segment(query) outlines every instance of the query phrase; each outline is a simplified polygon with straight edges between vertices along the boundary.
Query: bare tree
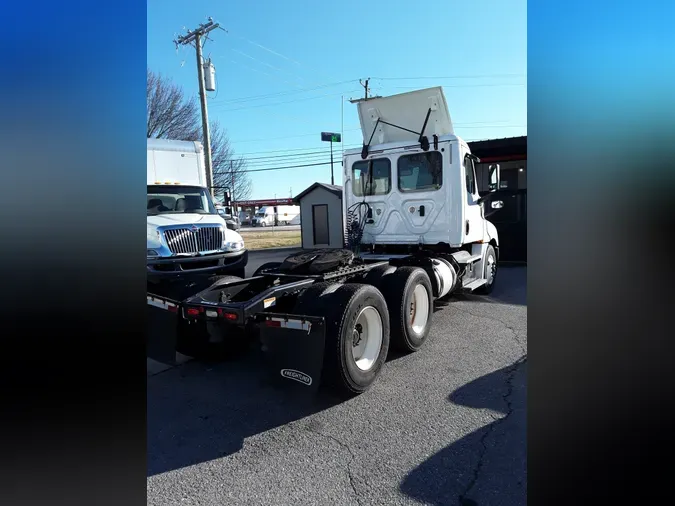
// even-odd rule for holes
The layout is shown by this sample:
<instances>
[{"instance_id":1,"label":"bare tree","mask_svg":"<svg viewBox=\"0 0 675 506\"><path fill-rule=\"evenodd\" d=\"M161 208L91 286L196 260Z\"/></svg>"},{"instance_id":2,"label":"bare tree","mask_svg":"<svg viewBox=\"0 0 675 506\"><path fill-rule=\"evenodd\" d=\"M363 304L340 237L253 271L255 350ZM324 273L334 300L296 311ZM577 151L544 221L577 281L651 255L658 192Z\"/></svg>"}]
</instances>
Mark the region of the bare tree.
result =
<instances>
[{"instance_id":1,"label":"bare tree","mask_svg":"<svg viewBox=\"0 0 675 506\"><path fill-rule=\"evenodd\" d=\"M246 200L250 198L253 188L251 178L248 172L246 172L246 162L244 158L236 156L234 152L231 148L226 134L217 121L211 122L211 134L212 158L213 176L214 186L219 187L226 187L230 189L232 200L237 201Z\"/></svg>"},{"instance_id":2,"label":"bare tree","mask_svg":"<svg viewBox=\"0 0 675 506\"><path fill-rule=\"evenodd\" d=\"M147 137L203 142L201 123L201 114L196 97L186 97L182 88L172 82L172 80L155 73L147 69ZM249 199L253 188L250 175L246 170L246 162L244 158L236 156L230 144L226 132L217 121L210 121L213 181L214 187L229 187L233 201Z\"/></svg>"}]
</instances>

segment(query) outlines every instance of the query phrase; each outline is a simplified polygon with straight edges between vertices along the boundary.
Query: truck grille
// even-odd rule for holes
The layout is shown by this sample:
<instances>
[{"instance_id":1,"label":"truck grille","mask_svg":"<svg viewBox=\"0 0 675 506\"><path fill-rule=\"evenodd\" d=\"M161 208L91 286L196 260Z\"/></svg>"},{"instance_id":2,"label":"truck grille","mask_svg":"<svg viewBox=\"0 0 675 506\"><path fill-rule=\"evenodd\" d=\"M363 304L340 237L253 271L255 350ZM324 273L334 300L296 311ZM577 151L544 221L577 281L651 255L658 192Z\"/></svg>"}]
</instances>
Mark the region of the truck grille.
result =
<instances>
[{"instance_id":1,"label":"truck grille","mask_svg":"<svg viewBox=\"0 0 675 506\"><path fill-rule=\"evenodd\" d=\"M212 251L222 249L223 241L223 230L218 226L210 226L208 227L200 227L196 232L192 232L189 228L177 228L165 230L164 233L167 244L170 250L174 254L194 254Z\"/></svg>"}]
</instances>

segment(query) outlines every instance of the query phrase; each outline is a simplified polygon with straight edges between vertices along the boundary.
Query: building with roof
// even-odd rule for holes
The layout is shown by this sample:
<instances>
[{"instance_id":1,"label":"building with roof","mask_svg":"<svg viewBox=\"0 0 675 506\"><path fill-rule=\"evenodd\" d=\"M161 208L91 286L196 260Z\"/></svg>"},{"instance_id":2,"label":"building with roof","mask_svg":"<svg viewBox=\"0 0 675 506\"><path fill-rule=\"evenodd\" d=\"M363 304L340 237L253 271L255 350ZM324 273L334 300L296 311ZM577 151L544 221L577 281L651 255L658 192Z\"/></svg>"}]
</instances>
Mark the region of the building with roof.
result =
<instances>
[{"instance_id":1,"label":"building with roof","mask_svg":"<svg viewBox=\"0 0 675 506\"><path fill-rule=\"evenodd\" d=\"M295 197L293 202L300 205L301 231L301 243L303 249L332 248L342 248L344 244L344 229L342 211L342 186L316 182Z\"/></svg>"}]
</instances>

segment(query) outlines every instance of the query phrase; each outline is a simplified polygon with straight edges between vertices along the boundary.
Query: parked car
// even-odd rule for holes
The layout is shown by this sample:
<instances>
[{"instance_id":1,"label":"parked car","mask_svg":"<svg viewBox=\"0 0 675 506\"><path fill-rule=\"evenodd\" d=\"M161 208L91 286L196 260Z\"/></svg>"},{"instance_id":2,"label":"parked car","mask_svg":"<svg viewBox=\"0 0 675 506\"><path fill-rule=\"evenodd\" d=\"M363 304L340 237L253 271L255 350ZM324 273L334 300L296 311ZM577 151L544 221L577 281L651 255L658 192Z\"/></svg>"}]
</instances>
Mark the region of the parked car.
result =
<instances>
[{"instance_id":1,"label":"parked car","mask_svg":"<svg viewBox=\"0 0 675 506\"><path fill-rule=\"evenodd\" d=\"M221 206L217 206L216 208L219 215L225 220L227 228L232 230L237 231L241 228L241 224L237 215L227 214L229 209Z\"/></svg>"}]
</instances>

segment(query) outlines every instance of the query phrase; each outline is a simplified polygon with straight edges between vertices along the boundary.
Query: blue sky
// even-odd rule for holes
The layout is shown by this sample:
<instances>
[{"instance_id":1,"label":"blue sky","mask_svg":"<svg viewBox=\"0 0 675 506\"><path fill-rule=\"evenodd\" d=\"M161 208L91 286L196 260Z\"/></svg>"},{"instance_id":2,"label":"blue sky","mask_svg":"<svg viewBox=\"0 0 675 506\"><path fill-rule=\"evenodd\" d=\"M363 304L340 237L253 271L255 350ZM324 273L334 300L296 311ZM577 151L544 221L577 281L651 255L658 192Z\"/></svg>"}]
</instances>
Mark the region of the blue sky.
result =
<instances>
[{"instance_id":1,"label":"blue sky","mask_svg":"<svg viewBox=\"0 0 675 506\"><path fill-rule=\"evenodd\" d=\"M474 0L470 2L445 1L427 5L400 0L341 1L320 3L303 0L228 2L209 0L148 0L147 59L149 69L170 77L196 96L197 86L195 51L190 47L176 49L172 41L187 28L193 28L210 16L228 31L214 30L203 51L215 64L218 90L209 94L209 115L225 126L236 153L247 157L249 170L305 165L309 166L270 171L251 172L254 198L286 197L298 193L315 181L330 182L329 145L320 141L320 131L341 131L344 111L344 147L358 146L362 142L355 105L346 100L364 95L358 79L370 77L372 94L388 95L431 86L443 86L457 134L468 140L507 137L527 134L527 5L525 0ZM336 184L342 184L338 154L335 167Z\"/></svg>"}]
</instances>

